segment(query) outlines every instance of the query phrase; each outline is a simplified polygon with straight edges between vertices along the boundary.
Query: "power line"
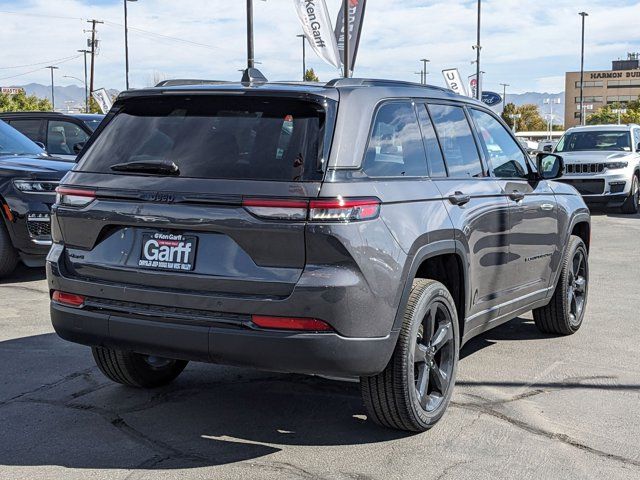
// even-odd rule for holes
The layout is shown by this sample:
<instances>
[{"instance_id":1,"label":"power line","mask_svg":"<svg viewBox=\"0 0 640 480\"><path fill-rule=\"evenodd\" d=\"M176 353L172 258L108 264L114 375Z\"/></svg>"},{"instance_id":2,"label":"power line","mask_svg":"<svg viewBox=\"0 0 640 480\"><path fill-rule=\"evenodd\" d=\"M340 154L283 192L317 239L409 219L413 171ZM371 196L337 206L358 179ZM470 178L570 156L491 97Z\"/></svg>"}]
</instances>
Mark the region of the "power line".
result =
<instances>
[{"instance_id":1,"label":"power line","mask_svg":"<svg viewBox=\"0 0 640 480\"><path fill-rule=\"evenodd\" d=\"M0 67L0 70L16 69L20 68L24 68L41 65L48 64L52 64L58 62L70 60L74 58L77 58L77 56L68 56L70 57L65 57L46 61L29 64L13 66L5 67Z\"/></svg>"},{"instance_id":2,"label":"power line","mask_svg":"<svg viewBox=\"0 0 640 480\"><path fill-rule=\"evenodd\" d=\"M39 68L18 74L10 76L5 77L1 77L0 80L4 80L21 77L29 74L37 72L46 68L48 67L41 67ZM54 65L59 65L81 57L83 55L77 55L72 57L71 57L66 60L57 62L47 62L45 63L50 63Z\"/></svg>"}]
</instances>

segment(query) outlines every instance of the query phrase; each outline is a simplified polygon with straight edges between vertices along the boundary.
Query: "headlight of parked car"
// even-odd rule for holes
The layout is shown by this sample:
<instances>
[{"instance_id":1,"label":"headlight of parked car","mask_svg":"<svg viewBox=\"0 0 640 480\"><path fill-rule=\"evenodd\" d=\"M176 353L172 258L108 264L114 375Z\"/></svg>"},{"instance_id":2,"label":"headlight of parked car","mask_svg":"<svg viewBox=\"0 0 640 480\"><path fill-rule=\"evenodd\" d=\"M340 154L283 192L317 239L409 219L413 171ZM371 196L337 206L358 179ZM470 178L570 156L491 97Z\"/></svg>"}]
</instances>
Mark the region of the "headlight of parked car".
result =
<instances>
[{"instance_id":1,"label":"headlight of parked car","mask_svg":"<svg viewBox=\"0 0 640 480\"><path fill-rule=\"evenodd\" d=\"M628 162L611 162L607 164L607 168L610 169L620 169L625 168L628 166Z\"/></svg>"},{"instance_id":2,"label":"headlight of parked car","mask_svg":"<svg viewBox=\"0 0 640 480\"><path fill-rule=\"evenodd\" d=\"M49 193L53 194L59 182L50 181L24 180L14 180L13 183L16 189L26 193Z\"/></svg>"}]
</instances>

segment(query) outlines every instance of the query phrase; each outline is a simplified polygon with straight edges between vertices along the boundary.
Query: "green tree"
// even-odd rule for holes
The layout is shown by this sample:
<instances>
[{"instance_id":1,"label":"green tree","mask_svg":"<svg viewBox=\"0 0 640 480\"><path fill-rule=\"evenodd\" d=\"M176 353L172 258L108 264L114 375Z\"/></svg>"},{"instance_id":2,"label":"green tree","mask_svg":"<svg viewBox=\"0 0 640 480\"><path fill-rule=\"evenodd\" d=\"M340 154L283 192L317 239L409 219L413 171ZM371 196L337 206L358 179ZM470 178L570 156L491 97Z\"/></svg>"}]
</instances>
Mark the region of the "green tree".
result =
<instances>
[{"instance_id":1,"label":"green tree","mask_svg":"<svg viewBox=\"0 0 640 480\"><path fill-rule=\"evenodd\" d=\"M619 120L621 124L640 123L640 96L638 100L631 101L623 105L617 103L602 107L597 111L587 117L587 125L594 125L617 124ZM627 112L619 114L616 110L624 110Z\"/></svg>"},{"instance_id":2,"label":"green tree","mask_svg":"<svg viewBox=\"0 0 640 480\"><path fill-rule=\"evenodd\" d=\"M18 111L48 111L52 110L52 106L50 100L40 98L34 95L27 96L24 92L16 94L0 94L0 112Z\"/></svg>"},{"instance_id":3,"label":"green tree","mask_svg":"<svg viewBox=\"0 0 640 480\"><path fill-rule=\"evenodd\" d=\"M512 103L508 103L505 107L503 115L503 119L512 129L514 121L510 116L515 114L521 116L517 120L517 131L545 131L548 127L547 123L541 116L538 107L534 104L526 104L518 107Z\"/></svg>"},{"instance_id":4,"label":"green tree","mask_svg":"<svg viewBox=\"0 0 640 480\"><path fill-rule=\"evenodd\" d=\"M316 74L313 68L309 68L311 69L307 69L306 74L305 72L304 80L308 82L320 82L319 78Z\"/></svg>"}]
</instances>

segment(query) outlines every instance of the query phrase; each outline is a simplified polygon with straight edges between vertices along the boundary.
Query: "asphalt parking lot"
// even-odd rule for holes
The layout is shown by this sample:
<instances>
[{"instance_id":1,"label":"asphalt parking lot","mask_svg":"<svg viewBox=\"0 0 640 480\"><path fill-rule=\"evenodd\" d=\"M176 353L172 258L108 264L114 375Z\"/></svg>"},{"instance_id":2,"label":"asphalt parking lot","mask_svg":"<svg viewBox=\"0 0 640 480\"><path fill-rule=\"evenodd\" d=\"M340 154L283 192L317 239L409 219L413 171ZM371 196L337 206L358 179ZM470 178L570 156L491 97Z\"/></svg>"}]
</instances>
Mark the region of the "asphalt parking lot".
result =
<instances>
[{"instance_id":1,"label":"asphalt parking lot","mask_svg":"<svg viewBox=\"0 0 640 480\"><path fill-rule=\"evenodd\" d=\"M158 479L169 478L228 479L267 478L384 479L406 478L631 479L640 478L640 266L640 218L600 213L593 217L590 296L585 326L571 338L553 338L538 333L529 316L515 320L470 342L463 349L454 401L443 421L432 431L416 436L381 429L366 421L357 385L310 377L282 375L213 365L191 364L171 387L148 392L130 389L110 383L96 370L89 349L58 340L49 323L47 288L43 272L22 268L0 286L0 479Z\"/></svg>"}]
</instances>

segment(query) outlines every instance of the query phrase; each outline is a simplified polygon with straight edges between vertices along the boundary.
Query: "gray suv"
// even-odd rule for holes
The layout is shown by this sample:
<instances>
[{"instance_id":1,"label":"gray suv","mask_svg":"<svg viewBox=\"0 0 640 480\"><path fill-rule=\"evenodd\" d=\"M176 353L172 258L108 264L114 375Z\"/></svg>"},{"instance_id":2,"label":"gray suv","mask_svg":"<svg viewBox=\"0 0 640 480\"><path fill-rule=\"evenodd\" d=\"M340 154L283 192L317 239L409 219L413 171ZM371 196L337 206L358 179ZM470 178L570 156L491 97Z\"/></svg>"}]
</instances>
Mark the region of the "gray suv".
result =
<instances>
[{"instance_id":1,"label":"gray suv","mask_svg":"<svg viewBox=\"0 0 640 480\"><path fill-rule=\"evenodd\" d=\"M134 387L158 387L173 381L191 360L342 378L359 378L369 418L383 426L412 431L425 431L441 418L451 398L461 346L476 335L532 310L539 330L564 336L578 331L584 318L588 289L589 212L579 194L570 186L550 181L562 175L562 159L554 154L540 155L535 167L507 127L485 105L443 89L393 81L346 79L313 85L253 81L247 73L242 83L166 86L123 93L81 155L78 165L63 179L53 211L53 244L47 264L53 326L62 338L92 347L97 366L111 380Z\"/></svg>"}]
</instances>

